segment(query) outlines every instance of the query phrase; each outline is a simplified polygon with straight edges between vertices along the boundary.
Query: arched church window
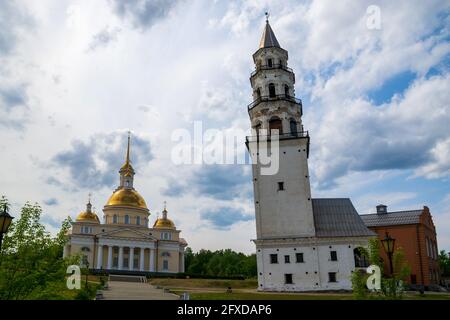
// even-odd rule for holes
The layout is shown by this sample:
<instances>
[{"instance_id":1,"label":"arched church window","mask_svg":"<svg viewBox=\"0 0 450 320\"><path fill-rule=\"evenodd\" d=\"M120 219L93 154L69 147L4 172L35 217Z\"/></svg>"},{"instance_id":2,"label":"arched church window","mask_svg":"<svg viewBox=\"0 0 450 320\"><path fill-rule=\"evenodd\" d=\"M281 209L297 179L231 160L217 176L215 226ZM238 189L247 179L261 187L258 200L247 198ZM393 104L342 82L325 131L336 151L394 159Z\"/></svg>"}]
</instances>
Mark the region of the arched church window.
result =
<instances>
[{"instance_id":1,"label":"arched church window","mask_svg":"<svg viewBox=\"0 0 450 320\"><path fill-rule=\"evenodd\" d=\"M270 57L268 60L268 67L271 68L272 68L273 64L273 61Z\"/></svg>"},{"instance_id":2,"label":"arched church window","mask_svg":"<svg viewBox=\"0 0 450 320\"><path fill-rule=\"evenodd\" d=\"M364 250L363 248L357 247L359 248L355 248L353 252L354 254L355 267L358 268L366 268L369 266L369 262Z\"/></svg>"},{"instance_id":3,"label":"arched church window","mask_svg":"<svg viewBox=\"0 0 450 320\"><path fill-rule=\"evenodd\" d=\"M117 215L114 215L113 218L113 223L118 223L118 219Z\"/></svg>"},{"instance_id":4,"label":"arched church window","mask_svg":"<svg viewBox=\"0 0 450 320\"><path fill-rule=\"evenodd\" d=\"M290 96L289 91L289 86L288 85L284 85L284 92L286 97L289 97Z\"/></svg>"},{"instance_id":5,"label":"arched church window","mask_svg":"<svg viewBox=\"0 0 450 320\"><path fill-rule=\"evenodd\" d=\"M272 117L269 122L269 126L270 134L272 134L272 130L278 130L278 133L279 135L283 134L282 126L282 122L280 118L276 117ZM277 134L275 131L274 134Z\"/></svg>"},{"instance_id":6,"label":"arched church window","mask_svg":"<svg viewBox=\"0 0 450 320\"><path fill-rule=\"evenodd\" d=\"M139 225L141 224L141 217L139 216L137 217L136 218L136 224Z\"/></svg>"},{"instance_id":7,"label":"arched church window","mask_svg":"<svg viewBox=\"0 0 450 320\"><path fill-rule=\"evenodd\" d=\"M128 180L125 181L125 186L128 187L130 186L130 181Z\"/></svg>"},{"instance_id":8,"label":"arched church window","mask_svg":"<svg viewBox=\"0 0 450 320\"><path fill-rule=\"evenodd\" d=\"M290 131L292 135L296 136L297 134L297 124L295 120L291 118L290 121Z\"/></svg>"},{"instance_id":9,"label":"arched church window","mask_svg":"<svg viewBox=\"0 0 450 320\"><path fill-rule=\"evenodd\" d=\"M130 220L129 215L125 215L125 224L129 224Z\"/></svg>"},{"instance_id":10,"label":"arched church window","mask_svg":"<svg viewBox=\"0 0 450 320\"><path fill-rule=\"evenodd\" d=\"M275 85L272 83L270 83L268 87L269 87L269 96L270 98L274 98L276 95L275 89Z\"/></svg>"}]
</instances>

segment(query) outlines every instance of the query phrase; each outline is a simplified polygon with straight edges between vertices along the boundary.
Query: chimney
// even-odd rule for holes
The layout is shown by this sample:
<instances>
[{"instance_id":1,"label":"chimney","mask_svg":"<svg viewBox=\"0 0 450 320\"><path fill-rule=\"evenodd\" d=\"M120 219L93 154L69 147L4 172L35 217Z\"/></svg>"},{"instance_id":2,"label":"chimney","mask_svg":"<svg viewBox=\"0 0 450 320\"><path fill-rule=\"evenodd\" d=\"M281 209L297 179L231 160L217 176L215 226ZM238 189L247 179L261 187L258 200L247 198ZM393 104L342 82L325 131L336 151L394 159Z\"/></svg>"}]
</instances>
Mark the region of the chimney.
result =
<instances>
[{"instance_id":1,"label":"chimney","mask_svg":"<svg viewBox=\"0 0 450 320\"><path fill-rule=\"evenodd\" d=\"M385 205L380 204L376 206L377 214L386 214L387 212L387 206Z\"/></svg>"}]
</instances>

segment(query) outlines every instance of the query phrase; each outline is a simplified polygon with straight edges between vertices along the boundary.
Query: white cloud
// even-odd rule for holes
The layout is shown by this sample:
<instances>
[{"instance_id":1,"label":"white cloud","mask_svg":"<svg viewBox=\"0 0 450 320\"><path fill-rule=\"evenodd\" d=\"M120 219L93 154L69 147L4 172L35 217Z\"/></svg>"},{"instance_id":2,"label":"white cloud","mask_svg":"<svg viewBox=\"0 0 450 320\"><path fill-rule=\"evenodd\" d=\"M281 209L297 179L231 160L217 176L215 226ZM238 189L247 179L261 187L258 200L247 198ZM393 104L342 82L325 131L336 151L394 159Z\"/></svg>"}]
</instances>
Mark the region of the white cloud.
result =
<instances>
[{"instance_id":1,"label":"white cloud","mask_svg":"<svg viewBox=\"0 0 450 320\"><path fill-rule=\"evenodd\" d=\"M243 1L237 2L181 1L165 6L163 11L149 12L151 1L99 1L83 2L46 0L37 2L20 1L17 7L27 11L33 22L24 33L20 27L9 29L14 32L12 54L0 57L3 78L0 82L0 89L25 87L27 110L23 131L0 127L0 153L9 155L0 160L1 194L7 194L16 206L28 200L42 202L57 198L57 204L43 206L49 221L61 220L69 214L73 216L84 209L88 188L76 190L45 184L46 179L56 173L39 164L68 149L72 140L80 140L87 144L92 137L130 130L150 141L154 160L140 164L135 180L137 189L147 200L153 219L165 200L169 200L169 214L183 231L182 235L196 249L205 248L216 249L230 247L237 250L253 251L254 221L239 221L227 231L212 230L210 223L201 219L201 211L229 207L246 215L254 213L251 201L239 199L216 199L207 193L168 197L163 191L171 186L172 180L189 181L198 171L197 166L175 166L170 162L171 134L175 128L191 128L193 120L204 120L204 127L218 127L230 131L249 128L246 105L252 99L248 77L253 67L251 54L257 49L264 22L264 10L271 11L270 21L281 45L289 50L290 64L296 73L298 97L310 97L313 103L304 105L304 126L311 131L312 147L310 161L315 187L336 184L332 191L318 190L321 196L346 196L358 190L367 190L368 196L361 199L361 207L371 208L378 197L370 192L371 185L408 167L417 175L432 178L448 176L449 130L449 76L445 73L430 78L424 76L432 66L439 64L449 52L446 29L432 33L446 23L438 15L446 6L445 1L427 2L380 2L382 13L382 30L372 32L365 27L365 9L372 2L281 1ZM376 107L366 98L367 91L379 88L387 79L407 69L419 75L410 88L389 103ZM113 37L114 42L90 52L85 52L106 25L108 33L120 29L120 35ZM99 211L112 191L106 187L95 191L93 200ZM399 190L389 198L407 206L409 194ZM123 153L116 147L107 148L104 144L95 151L96 157L113 152ZM117 168L111 174L115 184L118 180ZM57 178L68 179L69 175L64 170Z\"/></svg>"}]
</instances>

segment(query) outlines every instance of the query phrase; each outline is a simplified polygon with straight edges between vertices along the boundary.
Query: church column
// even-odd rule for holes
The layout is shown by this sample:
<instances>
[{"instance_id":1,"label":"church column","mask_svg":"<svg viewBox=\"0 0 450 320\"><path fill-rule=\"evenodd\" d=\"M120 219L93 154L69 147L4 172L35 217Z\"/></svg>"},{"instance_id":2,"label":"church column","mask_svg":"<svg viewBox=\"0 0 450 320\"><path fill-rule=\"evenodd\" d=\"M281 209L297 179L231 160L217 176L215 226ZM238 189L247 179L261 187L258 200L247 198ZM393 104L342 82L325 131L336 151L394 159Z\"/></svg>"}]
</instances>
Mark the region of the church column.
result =
<instances>
[{"instance_id":1,"label":"church column","mask_svg":"<svg viewBox=\"0 0 450 320\"><path fill-rule=\"evenodd\" d=\"M107 269L110 270L112 269L112 264L113 250L113 246L108 246L108 258Z\"/></svg>"},{"instance_id":2,"label":"church column","mask_svg":"<svg viewBox=\"0 0 450 320\"><path fill-rule=\"evenodd\" d=\"M119 246L119 250L118 265L118 269L121 270L123 269L123 246Z\"/></svg>"},{"instance_id":3,"label":"church column","mask_svg":"<svg viewBox=\"0 0 450 320\"><path fill-rule=\"evenodd\" d=\"M103 245L98 244L100 245L98 245L97 256L97 269L101 269L102 268L103 256Z\"/></svg>"},{"instance_id":4,"label":"church column","mask_svg":"<svg viewBox=\"0 0 450 320\"><path fill-rule=\"evenodd\" d=\"M180 272L185 272L185 262L184 257L185 259L184 252L181 252L181 265Z\"/></svg>"},{"instance_id":5,"label":"church column","mask_svg":"<svg viewBox=\"0 0 450 320\"><path fill-rule=\"evenodd\" d=\"M133 270L134 266L134 247L129 247L129 270Z\"/></svg>"},{"instance_id":6,"label":"church column","mask_svg":"<svg viewBox=\"0 0 450 320\"><path fill-rule=\"evenodd\" d=\"M150 249L150 256L149 254L150 258L149 265L150 272L154 272L155 270L155 264L154 249Z\"/></svg>"},{"instance_id":7,"label":"church column","mask_svg":"<svg viewBox=\"0 0 450 320\"><path fill-rule=\"evenodd\" d=\"M140 263L140 271L144 271L144 252L145 248L141 247L140 250L140 261L139 259Z\"/></svg>"}]
</instances>

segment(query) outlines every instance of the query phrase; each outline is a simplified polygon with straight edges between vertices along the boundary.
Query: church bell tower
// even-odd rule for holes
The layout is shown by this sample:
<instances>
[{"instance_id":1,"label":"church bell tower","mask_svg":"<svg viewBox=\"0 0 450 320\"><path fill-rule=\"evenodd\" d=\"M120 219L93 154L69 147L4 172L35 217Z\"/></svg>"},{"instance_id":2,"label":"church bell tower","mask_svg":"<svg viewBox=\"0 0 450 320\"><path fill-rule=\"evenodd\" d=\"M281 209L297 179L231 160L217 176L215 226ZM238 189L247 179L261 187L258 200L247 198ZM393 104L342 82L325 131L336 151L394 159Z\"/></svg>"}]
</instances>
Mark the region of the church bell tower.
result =
<instances>
[{"instance_id":1,"label":"church bell tower","mask_svg":"<svg viewBox=\"0 0 450 320\"><path fill-rule=\"evenodd\" d=\"M253 91L253 101L248 107L252 130L254 136L247 137L247 144L253 163L253 180L257 235L257 245L266 239L293 237L313 237L315 233L308 168L309 142L308 132L304 130L302 123L302 101L294 96L295 75L292 69L288 67L288 52L281 47L267 19L258 50L253 55L255 68L250 77L250 81ZM278 170L273 174L266 174L261 170L263 166L258 158L262 153L274 156L278 156L279 162ZM279 140L277 149L274 140ZM265 145L262 141L268 141Z\"/></svg>"}]
</instances>

